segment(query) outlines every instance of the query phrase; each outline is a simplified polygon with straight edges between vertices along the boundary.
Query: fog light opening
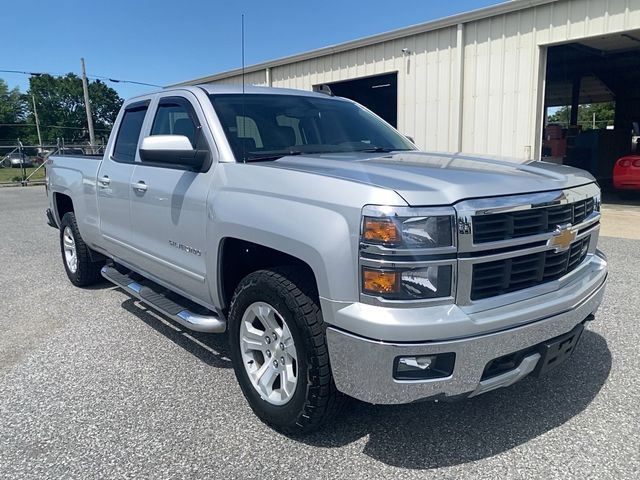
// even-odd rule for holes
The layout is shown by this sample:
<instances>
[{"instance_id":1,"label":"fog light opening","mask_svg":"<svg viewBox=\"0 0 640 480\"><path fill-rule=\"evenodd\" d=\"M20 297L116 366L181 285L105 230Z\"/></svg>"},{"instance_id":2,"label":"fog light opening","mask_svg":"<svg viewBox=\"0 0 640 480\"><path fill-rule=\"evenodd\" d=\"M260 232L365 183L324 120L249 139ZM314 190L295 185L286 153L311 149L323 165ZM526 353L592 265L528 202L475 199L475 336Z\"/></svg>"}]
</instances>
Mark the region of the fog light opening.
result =
<instances>
[{"instance_id":1,"label":"fog light opening","mask_svg":"<svg viewBox=\"0 0 640 480\"><path fill-rule=\"evenodd\" d=\"M401 369L406 367L408 369L413 369L417 368L421 370L425 370L430 367L434 360L435 360L435 356L418 356L414 357L401 357L399 360L399 364L398 368Z\"/></svg>"},{"instance_id":2,"label":"fog light opening","mask_svg":"<svg viewBox=\"0 0 640 480\"><path fill-rule=\"evenodd\" d=\"M442 353L444 354L404 356L398 357L394 360L393 376L395 380L422 380L442 378L448 377L452 374L455 361L455 353Z\"/></svg>"}]
</instances>

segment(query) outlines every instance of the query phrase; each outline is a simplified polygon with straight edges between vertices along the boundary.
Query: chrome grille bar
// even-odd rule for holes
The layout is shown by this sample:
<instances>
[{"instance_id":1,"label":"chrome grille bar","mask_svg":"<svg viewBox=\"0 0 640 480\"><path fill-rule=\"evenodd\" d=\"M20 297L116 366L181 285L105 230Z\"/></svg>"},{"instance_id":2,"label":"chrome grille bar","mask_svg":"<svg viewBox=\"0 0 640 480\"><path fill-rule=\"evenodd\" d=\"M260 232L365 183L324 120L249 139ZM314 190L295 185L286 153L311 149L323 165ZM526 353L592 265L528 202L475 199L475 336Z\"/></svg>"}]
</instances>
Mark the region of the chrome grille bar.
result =
<instances>
[{"instance_id":1,"label":"chrome grille bar","mask_svg":"<svg viewBox=\"0 0 640 480\"><path fill-rule=\"evenodd\" d=\"M478 311L543 293L562 284L578 272L589 257L595 253L599 231L600 207L600 191L597 185L593 184L558 191L470 200L461 202L455 206L458 225L458 273L456 302L461 306ZM474 221L481 218L485 225L500 225L504 228L510 228L505 221L510 216L509 223L518 218L527 221L533 218L540 222L528 231L529 235L503 235L502 239L476 242L475 229L478 224ZM569 225L575 233L575 238L565 251L559 251L550 244L558 233L557 228ZM518 229L513 226L510 232L514 233Z\"/></svg>"}]
</instances>

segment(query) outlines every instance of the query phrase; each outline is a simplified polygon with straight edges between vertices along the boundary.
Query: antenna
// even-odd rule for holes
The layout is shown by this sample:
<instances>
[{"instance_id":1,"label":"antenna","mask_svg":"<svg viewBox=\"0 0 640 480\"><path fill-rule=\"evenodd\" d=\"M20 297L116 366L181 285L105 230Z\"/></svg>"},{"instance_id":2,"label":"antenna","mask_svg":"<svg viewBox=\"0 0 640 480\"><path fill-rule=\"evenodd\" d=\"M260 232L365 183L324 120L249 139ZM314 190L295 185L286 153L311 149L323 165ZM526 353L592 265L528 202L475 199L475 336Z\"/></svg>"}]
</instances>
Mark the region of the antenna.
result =
<instances>
[{"instance_id":1,"label":"antenna","mask_svg":"<svg viewBox=\"0 0 640 480\"><path fill-rule=\"evenodd\" d=\"M242 147L242 152L243 162L246 163L246 142L244 139L246 136L246 127L245 104L245 62L244 29L244 12L241 16L241 52L242 74L242 134L243 136L241 141Z\"/></svg>"}]
</instances>

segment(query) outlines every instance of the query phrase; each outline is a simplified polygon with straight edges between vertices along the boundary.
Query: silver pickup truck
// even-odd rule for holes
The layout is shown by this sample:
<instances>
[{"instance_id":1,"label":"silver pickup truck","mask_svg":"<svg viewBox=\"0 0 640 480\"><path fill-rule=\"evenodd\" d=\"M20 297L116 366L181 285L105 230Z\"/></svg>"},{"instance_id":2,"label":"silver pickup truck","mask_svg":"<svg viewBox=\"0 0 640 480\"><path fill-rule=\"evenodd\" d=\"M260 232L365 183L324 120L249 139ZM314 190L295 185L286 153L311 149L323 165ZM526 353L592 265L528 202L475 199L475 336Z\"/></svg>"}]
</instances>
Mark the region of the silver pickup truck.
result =
<instances>
[{"instance_id":1,"label":"silver pickup truck","mask_svg":"<svg viewBox=\"0 0 640 480\"><path fill-rule=\"evenodd\" d=\"M235 374L250 406L263 421L284 432L304 432L318 427L350 397L377 404L397 404L422 400L468 398L553 369L569 357L603 298L607 269L606 257L598 250L600 191L592 176L581 170L540 162L519 163L459 154L426 153L371 112L349 100L319 93L267 88L206 85L165 90L125 102L102 157L52 156L47 164L48 222L59 230L62 258L69 280L80 288L105 278L183 326L200 332L227 333Z\"/></svg>"}]
</instances>

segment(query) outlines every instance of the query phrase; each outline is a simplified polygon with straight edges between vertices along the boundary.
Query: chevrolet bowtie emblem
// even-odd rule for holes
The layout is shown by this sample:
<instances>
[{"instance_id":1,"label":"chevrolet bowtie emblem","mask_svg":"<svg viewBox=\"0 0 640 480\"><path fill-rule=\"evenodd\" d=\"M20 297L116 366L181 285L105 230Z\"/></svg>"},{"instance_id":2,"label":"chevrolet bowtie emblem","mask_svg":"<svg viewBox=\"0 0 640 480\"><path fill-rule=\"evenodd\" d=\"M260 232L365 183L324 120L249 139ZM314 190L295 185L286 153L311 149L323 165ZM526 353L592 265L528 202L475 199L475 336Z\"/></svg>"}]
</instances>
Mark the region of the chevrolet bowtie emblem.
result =
<instances>
[{"instance_id":1,"label":"chevrolet bowtie emblem","mask_svg":"<svg viewBox=\"0 0 640 480\"><path fill-rule=\"evenodd\" d=\"M569 223L565 225L558 225L554 232L554 236L548 240L547 245L555 248L555 252L563 251L568 249L576 238L577 234L577 230L573 229Z\"/></svg>"}]
</instances>

